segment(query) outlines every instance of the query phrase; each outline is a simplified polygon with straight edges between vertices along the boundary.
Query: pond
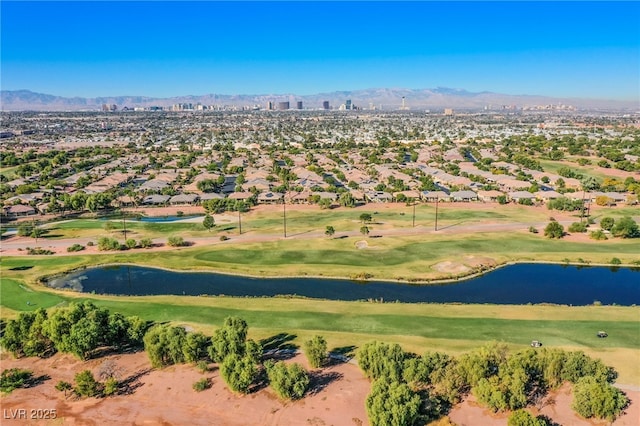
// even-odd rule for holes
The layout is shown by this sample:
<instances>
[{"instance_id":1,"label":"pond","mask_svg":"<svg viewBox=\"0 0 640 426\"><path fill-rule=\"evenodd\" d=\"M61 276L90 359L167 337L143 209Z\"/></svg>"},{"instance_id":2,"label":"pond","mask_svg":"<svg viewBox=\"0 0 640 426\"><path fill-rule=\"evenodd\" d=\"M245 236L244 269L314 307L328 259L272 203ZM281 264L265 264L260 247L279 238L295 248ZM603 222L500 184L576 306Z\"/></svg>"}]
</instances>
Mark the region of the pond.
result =
<instances>
[{"instance_id":1,"label":"pond","mask_svg":"<svg viewBox=\"0 0 640 426\"><path fill-rule=\"evenodd\" d=\"M148 217L144 216L137 219L138 221L143 222L157 223L172 222L178 221L180 220L191 219L200 217L204 218L204 215L184 215L180 216L174 215L170 215L172 216L168 216Z\"/></svg>"},{"instance_id":2,"label":"pond","mask_svg":"<svg viewBox=\"0 0 640 426\"><path fill-rule=\"evenodd\" d=\"M49 285L55 288L69 288L88 293L126 295L199 295L262 296L291 295L334 300L363 300L374 299L386 301L450 303L534 304L543 303L574 305L589 305L595 303L625 305L640 305L640 270L636 268L581 267L545 264L517 264L501 268L479 277L450 284L436 285L414 285L389 282L360 282L345 280L310 278L253 278L204 272L172 272L153 268L134 266L116 266L100 267L74 272L62 277L51 279Z\"/></svg>"}]
</instances>

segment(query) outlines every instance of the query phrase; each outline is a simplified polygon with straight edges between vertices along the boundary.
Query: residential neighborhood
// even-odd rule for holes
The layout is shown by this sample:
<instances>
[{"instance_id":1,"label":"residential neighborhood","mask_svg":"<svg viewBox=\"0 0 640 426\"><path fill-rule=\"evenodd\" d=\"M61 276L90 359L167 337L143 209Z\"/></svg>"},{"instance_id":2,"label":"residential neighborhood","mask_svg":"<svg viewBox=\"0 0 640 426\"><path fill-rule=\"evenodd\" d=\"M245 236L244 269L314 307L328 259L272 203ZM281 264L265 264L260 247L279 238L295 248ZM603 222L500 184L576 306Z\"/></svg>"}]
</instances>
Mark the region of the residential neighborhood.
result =
<instances>
[{"instance_id":1,"label":"residential neighborhood","mask_svg":"<svg viewBox=\"0 0 640 426\"><path fill-rule=\"evenodd\" d=\"M77 212L94 212L131 206L211 206L213 200L226 200L226 210L257 204L317 204L324 208L372 203L408 202L511 203L542 205L558 199L613 206L637 204L640 191L640 127L637 118L622 115L598 116L582 115L469 113L450 116L415 112L249 111L241 112L2 113L2 131L14 136L3 139L0 151L2 163L0 190L3 218L12 219L37 215Z\"/></svg>"}]
</instances>

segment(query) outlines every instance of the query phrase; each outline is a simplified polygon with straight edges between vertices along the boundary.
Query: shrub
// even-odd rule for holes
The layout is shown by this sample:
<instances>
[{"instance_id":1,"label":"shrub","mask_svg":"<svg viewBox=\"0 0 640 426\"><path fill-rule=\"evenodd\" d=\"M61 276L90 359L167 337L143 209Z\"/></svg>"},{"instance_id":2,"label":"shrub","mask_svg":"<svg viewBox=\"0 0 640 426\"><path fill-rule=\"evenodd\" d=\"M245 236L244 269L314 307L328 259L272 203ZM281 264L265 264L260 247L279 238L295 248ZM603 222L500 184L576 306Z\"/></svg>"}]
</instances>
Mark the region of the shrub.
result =
<instances>
[{"instance_id":1,"label":"shrub","mask_svg":"<svg viewBox=\"0 0 640 426\"><path fill-rule=\"evenodd\" d=\"M607 237L605 233L601 230L597 230L590 233L590 238L596 240L607 240Z\"/></svg>"},{"instance_id":2,"label":"shrub","mask_svg":"<svg viewBox=\"0 0 640 426\"><path fill-rule=\"evenodd\" d=\"M225 235L221 235L219 239L221 240L219 241L225 241L229 240L229 237Z\"/></svg>"},{"instance_id":3,"label":"shrub","mask_svg":"<svg viewBox=\"0 0 640 426\"><path fill-rule=\"evenodd\" d=\"M185 246L186 244L182 237L176 236L172 236L168 238L168 240L167 244L172 247L178 247Z\"/></svg>"},{"instance_id":4,"label":"shrub","mask_svg":"<svg viewBox=\"0 0 640 426\"><path fill-rule=\"evenodd\" d=\"M578 232L583 233L587 231L587 226L585 223L575 222L569 226L568 231L571 232Z\"/></svg>"},{"instance_id":5,"label":"shrub","mask_svg":"<svg viewBox=\"0 0 640 426\"><path fill-rule=\"evenodd\" d=\"M529 230L530 234L531 233L537 234L539 232L534 226L530 226L528 230Z\"/></svg>"},{"instance_id":6,"label":"shrub","mask_svg":"<svg viewBox=\"0 0 640 426\"><path fill-rule=\"evenodd\" d=\"M306 356L309 361L310 365L314 368L319 368L323 366L328 360L327 346L326 340L322 336L316 335L310 340L305 342L304 347L304 351Z\"/></svg>"},{"instance_id":7,"label":"shrub","mask_svg":"<svg viewBox=\"0 0 640 426\"><path fill-rule=\"evenodd\" d=\"M547 426L548 422L542 418L537 418L528 412L522 409L520 409L511 413L510 417L509 415L507 426Z\"/></svg>"},{"instance_id":8,"label":"shrub","mask_svg":"<svg viewBox=\"0 0 640 426\"><path fill-rule=\"evenodd\" d=\"M620 259L616 257L613 257L610 262L613 265L620 265L622 263Z\"/></svg>"},{"instance_id":9,"label":"shrub","mask_svg":"<svg viewBox=\"0 0 640 426\"><path fill-rule=\"evenodd\" d=\"M519 198L518 204L523 205L529 206L533 206L534 204L533 200L532 200L528 198L521 198L520 200Z\"/></svg>"},{"instance_id":10,"label":"shrub","mask_svg":"<svg viewBox=\"0 0 640 426\"><path fill-rule=\"evenodd\" d=\"M87 241L87 246L91 247L95 245L93 241L89 241L88 243Z\"/></svg>"},{"instance_id":11,"label":"shrub","mask_svg":"<svg viewBox=\"0 0 640 426\"><path fill-rule=\"evenodd\" d=\"M199 371L204 374L205 373L209 371L209 366L207 362L203 360L197 362L196 366Z\"/></svg>"},{"instance_id":12,"label":"shrub","mask_svg":"<svg viewBox=\"0 0 640 426\"><path fill-rule=\"evenodd\" d=\"M123 248L117 239L106 237L101 237L98 241L98 249L102 251L115 250L120 250Z\"/></svg>"},{"instance_id":13,"label":"shrub","mask_svg":"<svg viewBox=\"0 0 640 426\"><path fill-rule=\"evenodd\" d=\"M43 249L39 247L33 248L27 247L27 251L28 255L52 255L55 253L52 251L47 249Z\"/></svg>"},{"instance_id":14,"label":"shrub","mask_svg":"<svg viewBox=\"0 0 640 426\"><path fill-rule=\"evenodd\" d=\"M605 382L597 380L594 376L587 376L580 379L574 387L574 399L571 407L580 415L586 418L591 418L593 417L613 421L627 405L629 401L625 395L618 389Z\"/></svg>"},{"instance_id":15,"label":"shrub","mask_svg":"<svg viewBox=\"0 0 640 426\"><path fill-rule=\"evenodd\" d=\"M125 244L128 249L132 249L136 248L137 244L136 240L134 239L127 239L125 243Z\"/></svg>"},{"instance_id":16,"label":"shrub","mask_svg":"<svg viewBox=\"0 0 640 426\"><path fill-rule=\"evenodd\" d=\"M118 392L119 384L118 380L114 377L110 377L105 381L104 385L104 389L103 392L105 396L110 396L115 394Z\"/></svg>"},{"instance_id":17,"label":"shrub","mask_svg":"<svg viewBox=\"0 0 640 426\"><path fill-rule=\"evenodd\" d=\"M544 235L550 238L562 238L564 234L564 228L561 224L556 221L552 221L545 227L544 234Z\"/></svg>"},{"instance_id":18,"label":"shrub","mask_svg":"<svg viewBox=\"0 0 640 426\"><path fill-rule=\"evenodd\" d=\"M205 390L211 387L212 385L211 380L208 378L204 378L200 380L199 380L193 384L193 388L196 392L200 392Z\"/></svg>"},{"instance_id":19,"label":"shrub","mask_svg":"<svg viewBox=\"0 0 640 426\"><path fill-rule=\"evenodd\" d=\"M29 370L14 368L3 370L3 371L0 377L0 391L4 393L10 393L15 389L23 387L28 384L34 374Z\"/></svg>"},{"instance_id":20,"label":"shrub","mask_svg":"<svg viewBox=\"0 0 640 426\"><path fill-rule=\"evenodd\" d=\"M637 223L630 217L624 217L620 219L612 226L611 231L612 235L616 237L627 238L635 238L640 237L640 229Z\"/></svg>"},{"instance_id":21,"label":"shrub","mask_svg":"<svg viewBox=\"0 0 640 426\"><path fill-rule=\"evenodd\" d=\"M266 371L271 385L280 398L293 400L302 398L307 390L310 382L309 375L301 365L296 363L288 365L281 361L277 363L269 362L265 364Z\"/></svg>"},{"instance_id":22,"label":"shrub","mask_svg":"<svg viewBox=\"0 0 640 426\"><path fill-rule=\"evenodd\" d=\"M144 238L139 241L139 246L142 248L149 248L153 246L153 242L152 239L148 238Z\"/></svg>"},{"instance_id":23,"label":"shrub","mask_svg":"<svg viewBox=\"0 0 640 426\"><path fill-rule=\"evenodd\" d=\"M614 225L615 224L615 220L611 217L603 217L600 221L600 227L604 230L610 231Z\"/></svg>"},{"instance_id":24,"label":"shrub","mask_svg":"<svg viewBox=\"0 0 640 426\"><path fill-rule=\"evenodd\" d=\"M76 385L74 389L75 393L79 396L91 397L99 395L99 383L95 379L90 370L85 370L75 375L75 379Z\"/></svg>"},{"instance_id":25,"label":"shrub","mask_svg":"<svg viewBox=\"0 0 640 426\"><path fill-rule=\"evenodd\" d=\"M80 244L79 244L76 243L71 246L67 248L67 252L76 252L81 251L85 249L85 247Z\"/></svg>"},{"instance_id":26,"label":"shrub","mask_svg":"<svg viewBox=\"0 0 640 426\"><path fill-rule=\"evenodd\" d=\"M60 380L55 386L55 389L59 391L64 392L65 397L67 397L67 392L73 389L73 386L68 382Z\"/></svg>"}]
</instances>

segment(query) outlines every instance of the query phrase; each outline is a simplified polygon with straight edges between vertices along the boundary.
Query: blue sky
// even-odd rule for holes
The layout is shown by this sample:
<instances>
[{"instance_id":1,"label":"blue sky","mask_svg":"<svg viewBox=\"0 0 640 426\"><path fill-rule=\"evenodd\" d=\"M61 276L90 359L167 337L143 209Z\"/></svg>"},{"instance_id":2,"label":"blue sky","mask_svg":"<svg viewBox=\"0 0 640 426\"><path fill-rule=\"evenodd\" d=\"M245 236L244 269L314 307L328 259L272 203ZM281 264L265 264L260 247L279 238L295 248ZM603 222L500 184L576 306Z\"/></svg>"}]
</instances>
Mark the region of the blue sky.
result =
<instances>
[{"instance_id":1,"label":"blue sky","mask_svg":"<svg viewBox=\"0 0 640 426\"><path fill-rule=\"evenodd\" d=\"M158 97L208 93L239 94L315 93L383 87L426 88L447 87L512 94L534 94L565 97L636 100L640 97L640 3L636 2L393 2L170 2L166 1L62 2L1 1L1 87L5 90L25 89L64 96L144 95Z\"/></svg>"}]
</instances>

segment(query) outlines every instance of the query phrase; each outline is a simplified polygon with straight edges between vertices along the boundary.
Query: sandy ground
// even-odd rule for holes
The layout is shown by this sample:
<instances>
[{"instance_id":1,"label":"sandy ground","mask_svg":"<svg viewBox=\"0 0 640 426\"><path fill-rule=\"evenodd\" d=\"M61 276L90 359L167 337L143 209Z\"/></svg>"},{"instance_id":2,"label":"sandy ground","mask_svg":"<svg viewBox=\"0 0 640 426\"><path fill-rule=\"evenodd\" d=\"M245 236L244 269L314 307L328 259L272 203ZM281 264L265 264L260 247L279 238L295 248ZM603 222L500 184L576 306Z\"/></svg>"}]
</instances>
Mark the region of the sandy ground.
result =
<instances>
[{"instance_id":1,"label":"sandy ground","mask_svg":"<svg viewBox=\"0 0 640 426\"><path fill-rule=\"evenodd\" d=\"M68 355L59 355L43 360L34 358L14 360L4 355L2 368L21 367L33 370L35 376L48 375L49 379L31 389L18 389L1 399L3 412L2 425L54 424L77 425L230 425L313 425L358 425L367 424L364 401L369 390L369 383L354 364L339 364L318 370L311 370L313 388L303 400L292 402L281 402L270 387L264 388L247 395L235 395L227 389L217 369L203 375L191 365L172 366L161 370L151 370L146 353L111 356L83 363ZM114 360L120 369L121 380L130 380L130 394L98 399L90 398L79 400L66 396L53 388L59 380L73 382L74 373L88 368L97 376L101 364L108 359ZM30 415L33 409L55 409L57 420L10 419L11 414L22 408ZM205 377L212 379L212 387L202 392L192 390L193 383ZM299 362L309 368L303 355L298 355L290 361Z\"/></svg>"},{"instance_id":2,"label":"sandy ground","mask_svg":"<svg viewBox=\"0 0 640 426\"><path fill-rule=\"evenodd\" d=\"M281 402L270 388L261 388L247 395L236 395L228 390L215 367L210 372L202 374L191 365L172 366L161 370L152 370L145 352L130 354L112 355L83 363L70 355L56 355L47 359L32 358L15 360L7 354L2 354L2 369L16 367L31 369L36 377L43 376L48 377L40 384L28 389L18 389L0 399L2 407L1 425L46 425L50 424L79 425L170 425L273 426L280 425L343 426L368 424L364 403L371 386L354 363L343 363L317 370L311 370L313 387L303 400L292 402ZM115 362L118 368L120 380L128 382L128 393L112 397L79 399L68 397L53 387L61 380L72 382L76 372L89 368L97 377L102 365L107 360ZM608 423L580 419L570 408L571 399L569 386L564 386L547 397L545 406L539 411L534 408L529 409L534 415L541 414L548 416L560 425L593 426ZM453 408L449 416L456 425L502 426L507 424L508 413L494 414L480 407L470 395L465 401ZM640 390L625 390L632 403L623 415L612 424L618 426L637 426L640 422ZM202 392L194 392L192 384L205 377L212 379L212 387ZM42 414L56 409L56 420L30 419L32 415ZM298 362L309 368L304 356L298 355L286 362ZM16 419L21 409L25 410L27 419Z\"/></svg>"}]
</instances>

